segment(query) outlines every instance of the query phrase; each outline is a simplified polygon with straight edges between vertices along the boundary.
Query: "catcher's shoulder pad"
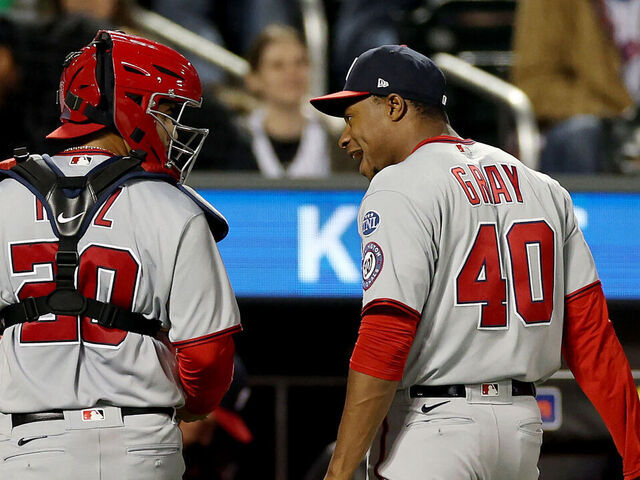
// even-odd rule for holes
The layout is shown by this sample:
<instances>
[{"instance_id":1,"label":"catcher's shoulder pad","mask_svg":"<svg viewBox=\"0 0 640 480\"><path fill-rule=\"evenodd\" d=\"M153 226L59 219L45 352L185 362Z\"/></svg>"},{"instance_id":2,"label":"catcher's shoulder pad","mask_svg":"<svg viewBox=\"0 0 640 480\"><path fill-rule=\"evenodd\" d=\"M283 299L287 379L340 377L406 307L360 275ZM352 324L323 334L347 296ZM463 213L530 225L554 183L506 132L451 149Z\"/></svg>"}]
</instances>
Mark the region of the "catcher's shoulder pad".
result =
<instances>
[{"instance_id":1,"label":"catcher's shoulder pad","mask_svg":"<svg viewBox=\"0 0 640 480\"><path fill-rule=\"evenodd\" d=\"M205 214L210 228L216 242L223 240L227 235L229 231L229 226L225 217L206 200L193 189L193 188L186 185L176 184L177 187L197 204Z\"/></svg>"}]
</instances>

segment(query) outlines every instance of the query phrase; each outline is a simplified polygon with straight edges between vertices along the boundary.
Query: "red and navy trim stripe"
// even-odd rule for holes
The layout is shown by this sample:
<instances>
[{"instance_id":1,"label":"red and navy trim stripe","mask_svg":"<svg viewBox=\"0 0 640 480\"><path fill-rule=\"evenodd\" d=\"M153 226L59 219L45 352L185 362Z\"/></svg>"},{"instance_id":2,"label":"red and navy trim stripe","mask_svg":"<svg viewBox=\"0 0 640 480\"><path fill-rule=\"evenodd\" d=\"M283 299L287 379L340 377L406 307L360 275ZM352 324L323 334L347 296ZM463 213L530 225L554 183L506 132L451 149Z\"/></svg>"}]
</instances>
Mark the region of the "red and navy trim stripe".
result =
<instances>
[{"instance_id":1,"label":"red and navy trim stripe","mask_svg":"<svg viewBox=\"0 0 640 480\"><path fill-rule=\"evenodd\" d=\"M430 143L441 143L458 144L471 145L475 143L475 141L471 139L461 139L461 138L444 135L433 137L426 139L422 141L413 149L411 153L413 153L418 149L423 146Z\"/></svg>"},{"instance_id":2,"label":"red and navy trim stripe","mask_svg":"<svg viewBox=\"0 0 640 480\"><path fill-rule=\"evenodd\" d=\"M600 280L598 280L569 294L565 295L565 302L571 301L576 299L582 296L587 293L592 289L601 286Z\"/></svg>"},{"instance_id":3,"label":"red and navy trim stripe","mask_svg":"<svg viewBox=\"0 0 640 480\"><path fill-rule=\"evenodd\" d=\"M242 331L242 325L236 325L226 329L216 332L199 337L191 339L175 342L172 343L174 347L178 348L182 347L189 346L206 343L210 341L216 340L219 338Z\"/></svg>"},{"instance_id":4,"label":"red and navy trim stripe","mask_svg":"<svg viewBox=\"0 0 640 480\"><path fill-rule=\"evenodd\" d=\"M421 313L414 309L399 301L393 299L385 298L381 298L373 300L363 307L361 314L363 317L371 309L378 306L383 306L392 307L400 310L411 315L416 317L417 319L421 319Z\"/></svg>"}]
</instances>

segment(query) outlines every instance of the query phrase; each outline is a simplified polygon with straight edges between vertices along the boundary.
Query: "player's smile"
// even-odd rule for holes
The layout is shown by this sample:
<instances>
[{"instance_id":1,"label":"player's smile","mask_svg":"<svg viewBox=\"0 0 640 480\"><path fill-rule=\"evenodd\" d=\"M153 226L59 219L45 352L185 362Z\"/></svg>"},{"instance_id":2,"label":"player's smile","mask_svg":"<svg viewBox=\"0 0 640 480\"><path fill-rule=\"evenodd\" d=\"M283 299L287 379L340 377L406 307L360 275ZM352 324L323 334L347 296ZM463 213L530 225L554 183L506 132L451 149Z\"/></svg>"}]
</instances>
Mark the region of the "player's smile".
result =
<instances>
[{"instance_id":1,"label":"player's smile","mask_svg":"<svg viewBox=\"0 0 640 480\"><path fill-rule=\"evenodd\" d=\"M359 163L359 170L362 175L371 180L376 173L394 162L390 160L388 139L386 130L383 104L372 97L368 97L351 105L345 110L344 119L346 123L344 130L339 140L340 147L347 150L348 156Z\"/></svg>"},{"instance_id":2,"label":"player's smile","mask_svg":"<svg viewBox=\"0 0 640 480\"><path fill-rule=\"evenodd\" d=\"M363 151L360 149L354 149L350 151L349 150L348 154L353 160L358 162L359 163L360 163L363 157Z\"/></svg>"}]
</instances>

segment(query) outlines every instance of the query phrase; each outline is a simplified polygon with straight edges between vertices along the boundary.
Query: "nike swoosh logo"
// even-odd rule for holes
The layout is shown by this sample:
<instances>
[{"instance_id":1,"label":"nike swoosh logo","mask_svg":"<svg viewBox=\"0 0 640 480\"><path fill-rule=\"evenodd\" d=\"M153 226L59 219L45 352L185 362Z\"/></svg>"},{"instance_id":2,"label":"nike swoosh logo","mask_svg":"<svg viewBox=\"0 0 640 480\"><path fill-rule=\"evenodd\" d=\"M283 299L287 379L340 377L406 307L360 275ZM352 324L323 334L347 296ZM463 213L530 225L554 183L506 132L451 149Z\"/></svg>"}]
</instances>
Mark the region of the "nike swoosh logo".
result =
<instances>
[{"instance_id":1,"label":"nike swoosh logo","mask_svg":"<svg viewBox=\"0 0 640 480\"><path fill-rule=\"evenodd\" d=\"M58 222L63 224L66 223L70 222L76 219L81 216L83 216L85 212L82 212L74 216L68 218L64 217L63 213L60 213L58 217L57 218Z\"/></svg>"},{"instance_id":2,"label":"nike swoosh logo","mask_svg":"<svg viewBox=\"0 0 640 480\"><path fill-rule=\"evenodd\" d=\"M44 435L46 436L41 436L26 438L22 438L18 440L17 444L18 446L22 446L34 440L39 439L47 438L48 436Z\"/></svg>"},{"instance_id":3,"label":"nike swoosh logo","mask_svg":"<svg viewBox=\"0 0 640 480\"><path fill-rule=\"evenodd\" d=\"M443 402L432 405L431 406L423 405L421 409L423 413L427 413L439 406L443 405L450 402L451 401L443 401Z\"/></svg>"}]
</instances>

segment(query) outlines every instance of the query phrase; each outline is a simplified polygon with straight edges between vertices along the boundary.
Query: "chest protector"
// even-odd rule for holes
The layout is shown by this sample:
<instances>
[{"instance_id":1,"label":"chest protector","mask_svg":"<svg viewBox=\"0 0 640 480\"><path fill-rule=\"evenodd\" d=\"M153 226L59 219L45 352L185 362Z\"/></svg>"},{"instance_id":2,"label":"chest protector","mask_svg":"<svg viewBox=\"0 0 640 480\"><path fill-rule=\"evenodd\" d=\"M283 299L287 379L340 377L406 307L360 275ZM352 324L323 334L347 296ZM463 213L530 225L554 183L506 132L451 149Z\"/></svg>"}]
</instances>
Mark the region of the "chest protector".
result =
<instances>
[{"instance_id":1,"label":"chest protector","mask_svg":"<svg viewBox=\"0 0 640 480\"><path fill-rule=\"evenodd\" d=\"M37 321L40 316L51 313L62 315L82 315L95 319L100 326L156 337L162 322L122 308L110 302L102 302L85 296L76 289L74 278L79 262L77 247L80 239L88 228L95 213L113 191L125 182L134 178L156 178L175 184L175 180L167 175L151 174L140 167L145 153L133 150L128 157L115 157L105 162L83 177L66 177L60 174L39 155L25 156L10 170L0 170L0 181L6 176L15 179L31 190L42 202L48 213L48 218L59 241L58 251L55 256L56 271L55 275L56 289L47 296L29 297L0 311L0 332L13 325Z\"/></svg>"}]
</instances>

